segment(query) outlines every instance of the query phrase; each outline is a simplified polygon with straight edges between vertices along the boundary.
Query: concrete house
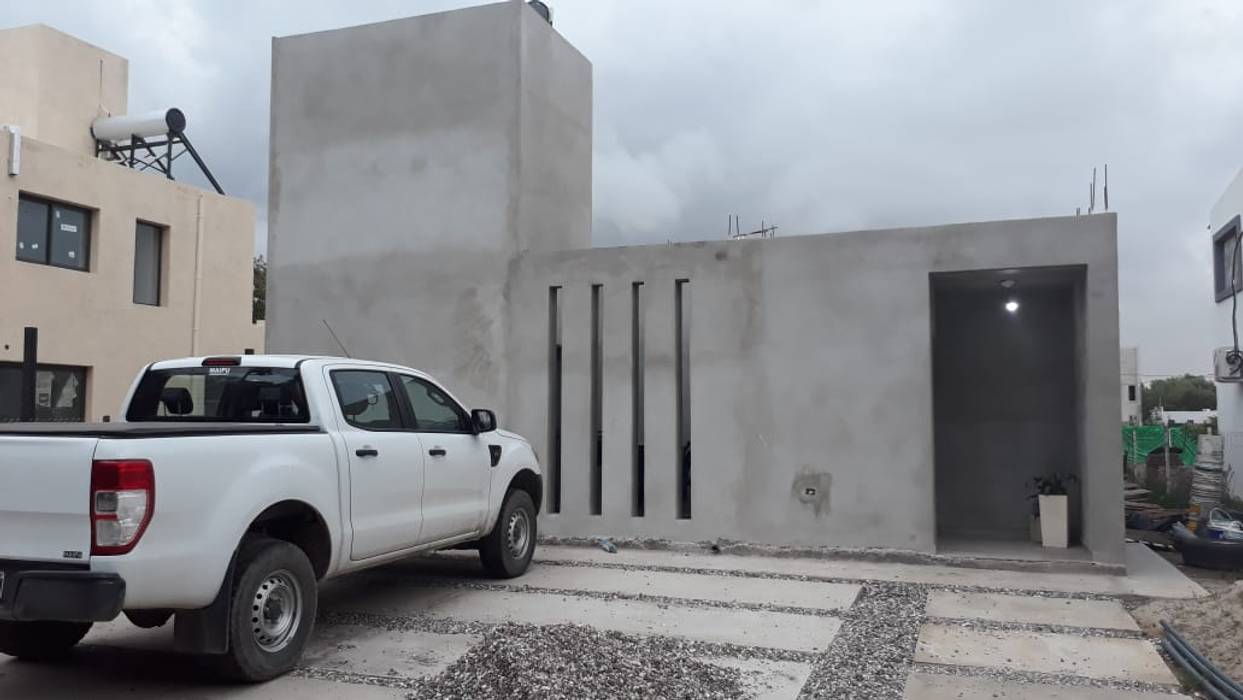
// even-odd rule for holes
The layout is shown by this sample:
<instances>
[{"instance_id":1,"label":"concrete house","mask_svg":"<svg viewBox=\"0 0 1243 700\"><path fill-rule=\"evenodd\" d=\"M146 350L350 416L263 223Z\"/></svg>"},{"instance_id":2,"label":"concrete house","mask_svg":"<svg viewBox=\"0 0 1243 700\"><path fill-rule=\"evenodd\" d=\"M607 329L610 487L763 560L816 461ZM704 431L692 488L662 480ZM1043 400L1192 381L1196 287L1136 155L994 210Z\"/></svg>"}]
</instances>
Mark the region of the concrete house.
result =
<instances>
[{"instance_id":1,"label":"concrete house","mask_svg":"<svg viewBox=\"0 0 1243 700\"><path fill-rule=\"evenodd\" d=\"M1243 291L1243 263L1234 249L1239 240L1243 215L1243 168L1221 194L1211 211L1209 228L1213 253L1214 302L1216 307L1216 329L1215 346L1219 348L1233 347L1232 317L1236 312L1232 304L1232 280L1234 290ZM1243 498L1243 382L1219 380L1216 384L1218 429L1223 438L1224 451L1223 458L1227 473L1226 487L1235 498Z\"/></svg>"},{"instance_id":2,"label":"concrete house","mask_svg":"<svg viewBox=\"0 0 1243 700\"><path fill-rule=\"evenodd\" d=\"M39 329L36 420L98 420L117 413L136 373L153 360L186 355L262 350L264 329L251 321L254 214L252 204L98 158L91 128L95 118L127 114L128 61L46 26L36 25L0 31L0 220L0 421L18 419L24 327Z\"/></svg>"},{"instance_id":3,"label":"concrete house","mask_svg":"<svg viewBox=\"0 0 1243 700\"><path fill-rule=\"evenodd\" d=\"M526 4L505 3L275 40L273 47L268 350L340 354L329 325L351 354L420 366L451 385L473 406L495 408L503 425L531 438L547 472L541 533L574 537L601 535L700 541L723 539L797 546L887 548L928 552L1026 551L1031 478L1056 471L1074 473L1072 556L1120 566L1123 553L1116 230L1113 214L990 222L747 240L593 249L591 236L592 74L590 63Z\"/></svg>"}]
</instances>

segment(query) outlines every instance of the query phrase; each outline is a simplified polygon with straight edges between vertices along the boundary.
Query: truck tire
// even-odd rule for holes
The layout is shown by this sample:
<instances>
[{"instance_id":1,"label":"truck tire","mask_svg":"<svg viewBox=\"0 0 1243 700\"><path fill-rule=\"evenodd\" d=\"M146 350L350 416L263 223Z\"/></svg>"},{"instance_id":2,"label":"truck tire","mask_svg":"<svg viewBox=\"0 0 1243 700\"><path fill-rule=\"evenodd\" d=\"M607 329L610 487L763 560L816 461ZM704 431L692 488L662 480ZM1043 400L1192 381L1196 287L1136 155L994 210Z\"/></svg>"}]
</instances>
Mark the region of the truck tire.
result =
<instances>
[{"instance_id":1,"label":"truck tire","mask_svg":"<svg viewBox=\"0 0 1243 700\"><path fill-rule=\"evenodd\" d=\"M260 536L251 536L244 540L239 551L230 608L228 651L221 659L223 672L233 679L245 682L258 682L272 679L293 669L298 661L312 631L317 612L317 582L309 559L300 548L287 542Z\"/></svg>"},{"instance_id":2,"label":"truck tire","mask_svg":"<svg viewBox=\"0 0 1243 700\"><path fill-rule=\"evenodd\" d=\"M63 622L55 621L0 621L0 653L31 661L46 661L64 658L92 627L92 623Z\"/></svg>"},{"instance_id":3,"label":"truck tire","mask_svg":"<svg viewBox=\"0 0 1243 700\"><path fill-rule=\"evenodd\" d=\"M519 576L525 572L533 556L537 532L535 506L530 496L526 491L515 489L507 493L496 524L491 533L480 541L479 552L484 568L488 574L496 578L511 578Z\"/></svg>"}]
</instances>

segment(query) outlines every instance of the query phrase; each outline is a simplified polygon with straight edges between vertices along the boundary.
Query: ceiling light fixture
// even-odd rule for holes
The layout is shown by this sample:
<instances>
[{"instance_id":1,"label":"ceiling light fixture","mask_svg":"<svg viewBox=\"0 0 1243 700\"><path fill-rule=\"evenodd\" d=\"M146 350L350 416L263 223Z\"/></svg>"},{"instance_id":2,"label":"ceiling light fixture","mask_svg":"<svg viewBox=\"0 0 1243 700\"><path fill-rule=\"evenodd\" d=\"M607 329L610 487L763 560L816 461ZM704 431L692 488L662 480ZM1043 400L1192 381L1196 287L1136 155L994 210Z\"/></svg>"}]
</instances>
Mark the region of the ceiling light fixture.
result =
<instances>
[{"instance_id":1,"label":"ceiling light fixture","mask_svg":"<svg viewBox=\"0 0 1243 700\"><path fill-rule=\"evenodd\" d=\"M1018 310L1020 305L1016 300L1010 299L1003 305L1006 311L1011 314L1015 314Z\"/></svg>"}]
</instances>

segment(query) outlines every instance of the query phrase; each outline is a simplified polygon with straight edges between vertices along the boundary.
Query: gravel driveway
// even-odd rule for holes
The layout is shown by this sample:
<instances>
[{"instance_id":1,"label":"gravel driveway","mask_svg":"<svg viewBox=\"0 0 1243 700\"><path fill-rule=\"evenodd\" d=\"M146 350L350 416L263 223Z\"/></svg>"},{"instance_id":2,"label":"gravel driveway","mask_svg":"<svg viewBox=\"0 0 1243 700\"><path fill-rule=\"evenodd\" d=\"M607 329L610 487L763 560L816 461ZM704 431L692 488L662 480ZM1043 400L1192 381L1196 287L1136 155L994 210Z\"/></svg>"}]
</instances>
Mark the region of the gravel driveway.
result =
<instances>
[{"instance_id":1,"label":"gravel driveway","mask_svg":"<svg viewBox=\"0 0 1243 700\"><path fill-rule=\"evenodd\" d=\"M346 577L323 586L317 634L300 669L290 676L262 686L220 686L196 659L170 653L171 627L141 631L122 621L97 626L72 660L54 667L0 660L0 697L89 697L382 698L811 698L1065 697L1098 699L1172 696L1178 688L1151 641L1144 638L1121 604L1136 594L1178 596L1193 591L1170 566L1145 578L1009 572L909 564L721 556L543 547L527 576L502 583L483 578L474 558L448 553Z\"/></svg>"}]
</instances>

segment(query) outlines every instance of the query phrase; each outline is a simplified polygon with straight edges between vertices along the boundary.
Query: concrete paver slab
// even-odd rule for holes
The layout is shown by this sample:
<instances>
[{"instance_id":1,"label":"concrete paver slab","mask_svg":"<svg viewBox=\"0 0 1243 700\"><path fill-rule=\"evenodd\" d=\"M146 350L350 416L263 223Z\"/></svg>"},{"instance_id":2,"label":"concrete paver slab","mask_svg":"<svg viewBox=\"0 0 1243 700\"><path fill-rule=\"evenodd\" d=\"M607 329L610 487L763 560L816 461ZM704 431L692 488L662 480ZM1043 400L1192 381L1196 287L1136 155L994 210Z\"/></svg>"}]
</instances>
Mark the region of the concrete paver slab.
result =
<instances>
[{"instance_id":1,"label":"concrete paver slab","mask_svg":"<svg viewBox=\"0 0 1243 700\"><path fill-rule=\"evenodd\" d=\"M525 576L505 582L512 586L527 586L614 593L624 593L736 603L765 604L823 610L845 610L852 605L861 589L861 585L807 581L783 580L652 571L625 571L586 567L545 566L532 568Z\"/></svg>"},{"instance_id":2,"label":"concrete paver slab","mask_svg":"<svg viewBox=\"0 0 1243 700\"><path fill-rule=\"evenodd\" d=\"M754 700L788 700L797 697L812 671L811 665L802 663L759 659L742 659L730 657L711 657L703 660L712 664L739 669L743 674L743 685L748 697Z\"/></svg>"},{"instance_id":3,"label":"concrete paver slab","mask_svg":"<svg viewBox=\"0 0 1243 700\"><path fill-rule=\"evenodd\" d=\"M999 680L983 677L922 673L914 670L908 677L904 692L905 700L1145 700L1169 700L1186 696L1128 690L1074 686L1064 686Z\"/></svg>"},{"instance_id":4,"label":"concrete paver slab","mask_svg":"<svg viewBox=\"0 0 1243 700\"><path fill-rule=\"evenodd\" d=\"M410 678L418 678L434 675L448 667L481 638L477 635L449 634L409 631L395 631L351 625L323 625L317 628L300 665L368 675Z\"/></svg>"},{"instance_id":5,"label":"concrete paver slab","mask_svg":"<svg viewBox=\"0 0 1243 700\"><path fill-rule=\"evenodd\" d=\"M1200 585L1178 570L1175 566L1142 543L1127 543L1124 550L1127 573L1126 580L1128 594L1149 597L1172 598L1187 598L1208 596L1208 592Z\"/></svg>"},{"instance_id":6,"label":"concrete paver slab","mask_svg":"<svg viewBox=\"0 0 1243 700\"><path fill-rule=\"evenodd\" d=\"M818 651L827 648L840 626L840 620L829 616L782 613L762 611L669 605L642 601L610 600L544 593L465 589L424 593L414 588L360 585L335 599L330 605L331 609L387 615L422 615L488 623L516 622L541 625L571 623L634 634L675 636L704 641L800 651Z\"/></svg>"},{"instance_id":7,"label":"concrete paver slab","mask_svg":"<svg viewBox=\"0 0 1243 700\"><path fill-rule=\"evenodd\" d=\"M972 629L939 624L926 624L921 628L915 655L916 662L978 667L1164 684L1175 684L1176 680L1151 644L1145 640L1079 636L1071 634L1038 633L1022 631L997 631Z\"/></svg>"},{"instance_id":8,"label":"concrete paver slab","mask_svg":"<svg viewBox=\"0 0 1243 700\"><path fill-rule=\"evenodd\" d=\"M1114 601L1073 599L1003 594L965 593L946 591L930 591L928 597L926 613L932 617L973 619L1002 622L1028 623L1123 630L1139 630L1138 625L1121 604Z\"/></svg>"},{"instance_id":9,"label":"concrete paver slab","mask_svg":"<svg viewBox=\"0 0 1243 700\"><path fill-rule=\"evenodd\" d=\"M1204 589L1142 545L1133 543L1126 546L1128 576L1085 573L1018 571L856 560L696 554L658 550L623 549L614 555L594 548L542 545L536 552L536 561L627 564L637 566L666 566L741 572L812 576L853 580L873 580L955 586L973 586L1010 590L1030 590L1182 598L1206 595Z\"/></svg>"}]
</instances>

